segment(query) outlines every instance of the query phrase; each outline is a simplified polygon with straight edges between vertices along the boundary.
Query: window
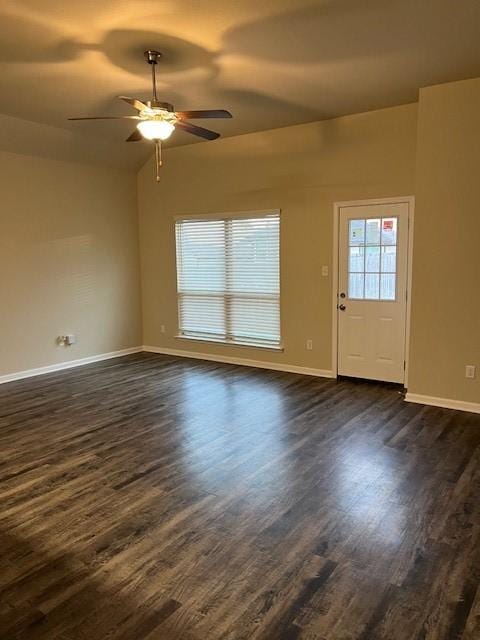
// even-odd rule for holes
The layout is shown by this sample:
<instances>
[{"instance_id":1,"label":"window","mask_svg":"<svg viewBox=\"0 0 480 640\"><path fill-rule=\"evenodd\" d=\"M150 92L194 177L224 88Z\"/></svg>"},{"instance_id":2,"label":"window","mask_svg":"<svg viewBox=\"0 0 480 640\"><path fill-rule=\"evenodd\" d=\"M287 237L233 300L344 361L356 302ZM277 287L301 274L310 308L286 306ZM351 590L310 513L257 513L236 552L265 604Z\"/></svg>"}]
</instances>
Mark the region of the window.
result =
<instances>
[{"instance_id":1,"label":"window","mask_svg":"<svg viewBox=\"0 0 480 640\"><path fill-rule=\"evenodd\" d=\"M353 219L349 221L348 291L348 298L353 299L392 301L396 299L397 240L397 233L398 221L397 216L371 219Z\"/></svg>"},{"instance_id":2,"label":"window","mask_svg":"<svg viewBox=\"0 0 480 640\"><path fill-rule=\"evenodd\" d=\"M223 219L183 219L176 222L177 270L177 283L180 336L238 344L280 347L279 250L279 233L280 217L277 212L268 215L256 216L230 217Z\"/></svg>"}]
</instances>

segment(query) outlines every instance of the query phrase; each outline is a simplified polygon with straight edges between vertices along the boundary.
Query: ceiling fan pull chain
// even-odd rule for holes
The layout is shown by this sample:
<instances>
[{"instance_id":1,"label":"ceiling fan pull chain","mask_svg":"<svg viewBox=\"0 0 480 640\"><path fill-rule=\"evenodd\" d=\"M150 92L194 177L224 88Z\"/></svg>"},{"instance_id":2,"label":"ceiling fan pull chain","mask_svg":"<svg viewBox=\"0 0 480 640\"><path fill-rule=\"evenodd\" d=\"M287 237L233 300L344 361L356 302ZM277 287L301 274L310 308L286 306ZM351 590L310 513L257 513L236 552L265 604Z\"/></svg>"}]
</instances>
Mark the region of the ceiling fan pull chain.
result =
<instances>
[{"instance_id":1,"label":"ceiling fan pull chain","mask_svg":"<svg viewBox=\"0 0 480 640\"><path fill-rule=\"evenodd\" d=\"M161 148L161 144L160 140L156 140L155 143L155 153L156 175L156 183L160 182L160 169L162 165Z\"/></svg>"}]
</instances>

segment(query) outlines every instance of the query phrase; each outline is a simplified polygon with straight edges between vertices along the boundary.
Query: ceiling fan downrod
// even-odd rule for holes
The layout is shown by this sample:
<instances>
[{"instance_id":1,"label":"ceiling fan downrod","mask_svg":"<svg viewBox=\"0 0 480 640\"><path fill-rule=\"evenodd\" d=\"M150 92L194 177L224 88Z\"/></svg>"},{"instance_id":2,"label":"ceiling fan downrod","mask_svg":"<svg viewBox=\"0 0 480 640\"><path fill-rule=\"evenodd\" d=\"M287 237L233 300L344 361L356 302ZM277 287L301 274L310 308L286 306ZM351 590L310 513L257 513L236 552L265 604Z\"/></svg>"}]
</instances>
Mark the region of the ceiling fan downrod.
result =
<instances>
[{"instance_id":1,"label":"ceiling fan downrod","mask_svg":"<svg viewBox=\"0 0 480 640\"><path fill-rule=\"evenodd\" d=\"M151 106L155 107L159 105L156 80L156 66L158 63L158 59L162 56L161 52L154 50L146 50L144 54L146 61L151 65L152 71L152 101ZM159 139L155 139L155 159L156 181L158 184L160 181L160 169L162 165L161 146L161 142Z\"/></svg>"},{"instance_id":2,"label":"ceiling fan downrod","mask_svg":"<svg viewBox=\"0 0 480 640\"><path fill-rule=\"evenodd\" d=\"M153 95L152 106L156 106L158 102L157 90L156 79L156 66L158 63L159 58L161 58L162 54L155 50L146 50L144 54L146 61L151 65L152 69L152 81Z\"/></svg>"}]
</instances>

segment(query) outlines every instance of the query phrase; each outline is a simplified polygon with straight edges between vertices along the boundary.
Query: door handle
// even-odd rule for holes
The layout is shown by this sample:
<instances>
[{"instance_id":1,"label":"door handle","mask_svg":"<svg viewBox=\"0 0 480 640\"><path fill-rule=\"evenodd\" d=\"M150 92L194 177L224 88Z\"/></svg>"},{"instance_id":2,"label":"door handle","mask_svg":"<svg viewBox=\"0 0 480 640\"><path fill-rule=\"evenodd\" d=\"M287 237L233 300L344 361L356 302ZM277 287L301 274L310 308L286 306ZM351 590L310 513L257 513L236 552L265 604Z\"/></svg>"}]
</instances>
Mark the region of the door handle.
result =
<instances>
[{"instance_id":1,"label":"door handle","mask_svg":"<svg viewBox=\"0 0 480 640\"><path fill-rule=\"evenodd\" d=\"M338 306L339 310L344 311L346 310L346 306L343 304L341 304Z\"/></svg>"}]
</instances>

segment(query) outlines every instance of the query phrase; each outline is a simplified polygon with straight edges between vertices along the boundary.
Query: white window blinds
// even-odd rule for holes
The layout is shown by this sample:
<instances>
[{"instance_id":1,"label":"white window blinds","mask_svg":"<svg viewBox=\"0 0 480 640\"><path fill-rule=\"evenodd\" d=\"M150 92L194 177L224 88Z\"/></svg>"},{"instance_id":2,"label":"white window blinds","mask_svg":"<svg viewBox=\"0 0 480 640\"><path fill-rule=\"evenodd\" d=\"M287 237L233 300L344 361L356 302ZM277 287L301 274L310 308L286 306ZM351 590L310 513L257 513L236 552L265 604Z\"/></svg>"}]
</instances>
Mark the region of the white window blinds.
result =
<instances>
[{"instance_id":1,"label":"white window blinds","mask_svg":"<svg viewBox=\"0 0 480 640\"><path fill-rule=\"evenodd\" d=\"M274 347L280 345L279 254L279 213L268 215L219 219L185 219L176 221L177 266L177 283L180 335L187 337L241 344L253 344Z\"/></svg>"}]
</instances>

